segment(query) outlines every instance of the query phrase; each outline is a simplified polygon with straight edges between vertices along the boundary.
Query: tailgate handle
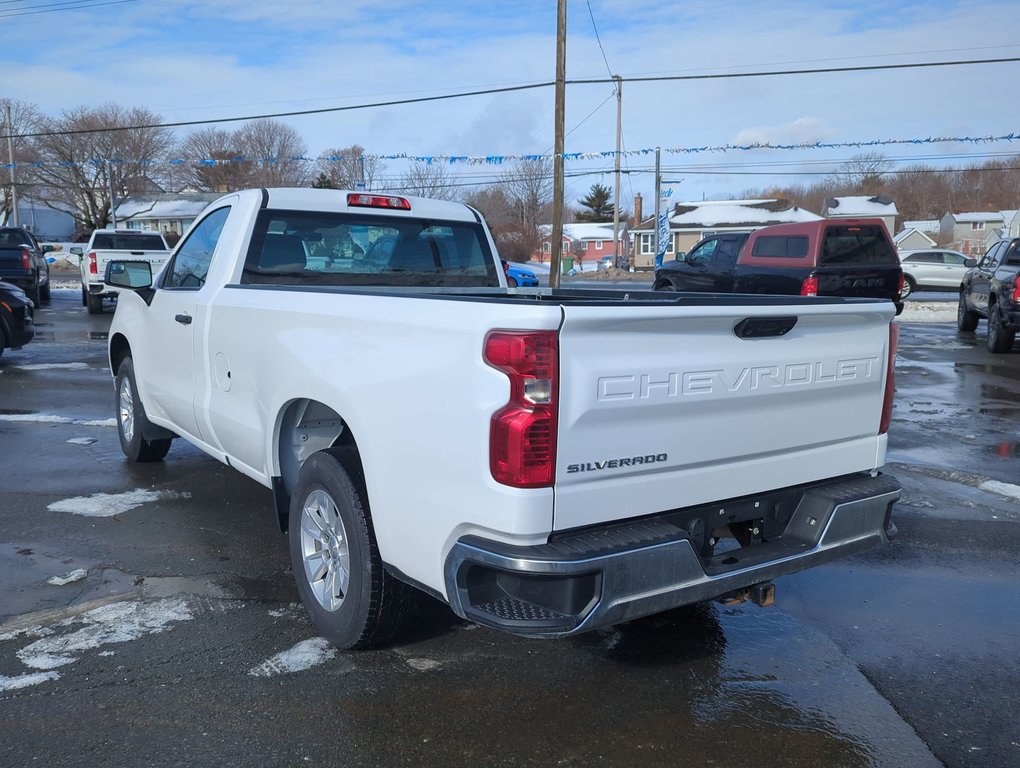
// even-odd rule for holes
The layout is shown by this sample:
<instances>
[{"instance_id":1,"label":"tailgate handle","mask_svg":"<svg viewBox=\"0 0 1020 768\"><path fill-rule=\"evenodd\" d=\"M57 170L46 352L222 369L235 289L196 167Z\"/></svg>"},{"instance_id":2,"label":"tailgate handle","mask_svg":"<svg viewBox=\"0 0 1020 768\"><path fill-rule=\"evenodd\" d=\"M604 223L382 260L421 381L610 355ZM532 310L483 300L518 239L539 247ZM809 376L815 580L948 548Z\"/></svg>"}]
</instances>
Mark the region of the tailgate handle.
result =
<instances>
[{"instance_id":1,"label":"tailgate handle","mask_svg":"<svg viewBox=\"0 0 1020 768\"><path fill-rule=\"evenodd\" d=\"M773 337L779 337L785 335L796 325L798 318L794 316L783 316L779 317L768 317L746 318L738 323L734 328L734 333L738 338L747 339Z\"/></svg>"}]
</instances>

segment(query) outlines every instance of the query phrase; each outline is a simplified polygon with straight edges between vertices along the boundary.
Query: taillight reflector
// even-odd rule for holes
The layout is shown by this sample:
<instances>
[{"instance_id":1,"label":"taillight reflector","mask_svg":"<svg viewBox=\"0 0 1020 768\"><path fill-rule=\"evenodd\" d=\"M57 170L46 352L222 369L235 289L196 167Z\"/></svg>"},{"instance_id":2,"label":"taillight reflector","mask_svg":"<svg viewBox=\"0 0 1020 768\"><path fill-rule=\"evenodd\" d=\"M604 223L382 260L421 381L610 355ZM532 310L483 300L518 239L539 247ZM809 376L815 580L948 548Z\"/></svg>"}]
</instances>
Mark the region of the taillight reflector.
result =
<instances>
[{"instance_id":1,"label":"taillight reflector","mask_svg":"<svg viewBox=\"0 0 1020 768\"><path fill-rule=\"evenodd\" d=\"M97 260L97 255L95 252L91 252L88 254L89 266L89 273L93 275L98 275Z\"/></svg>"},{"instance_id":2,"label":"taillight reflector","mask_svg":"<svg viewBox=\"0 0 1020 768\"><path fill-rule=\"evenodd\" d=\"M901 270L898 281L897 295L902 298L905 286L905 277Z\"/></svg>"},{"instance_id":3,"label":"taillight reflector","mask_svg":"<svg viewBox=\"0 0 1020 768\"><path fill-rule=\"evenodd\" d=\"M558 369L558 337L556 331L493 331L485 338L483 356L485 362L507 375L510 383L509 403L492 415L490 426L490 471L496 482L513 487L530 488L550 486L554 483L557 425Z\"/></svg>"},{"instance_id":4,"label":"taillight reflector","mask_svg":"<svg viewBox=\"0 0 1020 768\"><path fill-rule=\"evenodd\" d=\"M818 280L816 276L812 275L803 280L800 292L800 296L818 296Z\"/></svg>"},{"instance_id":5,"label":"taillight reflector","mask_svg":"<svg viewBox=\"0 0 1020 768\"><path fill-rule=\"evenodd\" d=\"M891 420L895 388L895 360L898 348L899 324L894 322L889 325L889 354L883 405L880 423L879 434L885 434L888 430Z\"/></svg>"},{"instance_id":6,"label":"taillight reflector","mask_svg":"<svg viewBox=\"0 0 1020 768\"><path fill-rule=\"evenodd\" d=\"M347 195L347 202L348 206L382 208L388 209L411 210L410 202L406 199L401 197L353 193Z\"/></svg>"},{"instance_id":7,"label":"taillight reflector","mask_svg":"<svg viewBox=\"0 0 1020 768\"><path fill-rule=\"evenodd\" d=\"M1016 280L1012 294L1012 301L1015 303L1020 303L1020 275L1016 279Z\"/></svg>"}]
</instances>

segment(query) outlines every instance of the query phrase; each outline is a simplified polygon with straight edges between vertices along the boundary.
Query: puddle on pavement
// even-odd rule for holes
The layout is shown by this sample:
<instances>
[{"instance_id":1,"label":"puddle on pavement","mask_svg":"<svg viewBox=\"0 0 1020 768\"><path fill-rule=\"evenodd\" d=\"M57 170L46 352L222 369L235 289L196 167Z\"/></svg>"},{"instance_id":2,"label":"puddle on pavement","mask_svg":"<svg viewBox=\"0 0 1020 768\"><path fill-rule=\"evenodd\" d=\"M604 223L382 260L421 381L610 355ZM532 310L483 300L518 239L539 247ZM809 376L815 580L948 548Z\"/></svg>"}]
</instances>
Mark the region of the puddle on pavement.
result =
<instances>
[{"instance_id":1,"label":"puddle on pavement","mask_svg":"<svg viewBox=\"0 0 1020 768\"><path fill-rule=\"evenodd\" d=\"M1018 442L1004 442L993 446L993 451L996 456L1002 458L1016 458L1020 453L1018 450Z\"/></svg>"}]
</instances>

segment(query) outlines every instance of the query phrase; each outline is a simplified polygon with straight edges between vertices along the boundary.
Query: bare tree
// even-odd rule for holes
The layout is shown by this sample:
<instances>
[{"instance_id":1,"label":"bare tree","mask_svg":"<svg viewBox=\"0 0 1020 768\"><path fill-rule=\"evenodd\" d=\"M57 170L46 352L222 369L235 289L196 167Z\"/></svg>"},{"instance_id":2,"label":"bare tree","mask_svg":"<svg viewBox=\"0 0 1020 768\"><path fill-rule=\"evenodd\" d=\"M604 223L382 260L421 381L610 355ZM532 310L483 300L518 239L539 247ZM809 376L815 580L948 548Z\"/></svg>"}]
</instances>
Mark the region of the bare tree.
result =
<instances>
[{"instance_id":1,"label":"bare tree","mask_svg":"<svg viewBox=\"0 0 1020 768\"><path fill-rule=\"evenodd\" d=\"M551 217L552 193L552 165L549 161L537 160L519 160L499 176L499 184L512 214L512 222L504 236L508 246L514 249L514 260L526 260L541 247L542 238L540 228L541 223Z\"/></svg>"},{"instance_id":2,"label":"bare tree","mask_svg":"<svg viewBox=\"0 0 1020 768\"><path fill-rule=\"evenodd\" d=\"M36 170L40 183L45 187L48 199L43 202L53 209L69 208L82 228L87 231L108 225L111 213L110 188L118 200L138 191L158 191L161 178L168 166L166 162L174 143L172 131L160 125L160 117L145 109L137 108L126 109L116 104L106 104L99 107L80 106L64 112L60 118L40 120L38 132L50 134L34 137L33 146L41 162Z\"/></svg>"},{"instance_id":3,"label":"bare tree","mask_svg":"<svg viewBox=\"0 0 1020 768\"><path fill-rule=\"evenodd\" d=\"M246 123L237 133L237 142L243 150L243 154L253 162L255 186L303 186L309 181L310 173L307 159L303 159L307 149L299 133L291 127L279 121L269 118L264 118Z\"/></svg>"},{"instance_id":4,"label":"bare tree","mask_svg":"<svg viewBox=\"0 0 1020 768\"><path fill-rule=\"evenodd\" d=\"M352 145L347 147L326 149L316 160L316 169L323 184L335 189L357 189L360 182L364 182L367 189L374 189L379 178L386 165L376 157L366 156L364 148L359 145Z\"/></svg>"},{"instance_id":5,"label":"bare tree","mask_svg":"<svg viewBox=\"0 0 1020 768\"><path fill-rule=\"evenodd\" d=\"M414 160L408 170L401 178L399 182L399 187L405 194L448 200L457 200L460 195L456 186L457 176L449 171L449 165L439 162L429 162Z\"/></svg>"},{"instance_id":6,"label":"bare tree","mask_svg":"<svg viewBox=\"0 0 1020 768\"><path fill-rule=\"evenodd\" d=\"M854 155L840 166L837 172L837 178L845 184L853 194L877 195L882 191L884 183L884 176L892 167L892 163L884 154L877 152L867 152Z\"/></svg>"},{"instance_id":7,"label":"bare tree","mask_svg":"<svg viewBox=\"0 0 1020 768\"><path fill-rule=\"evenodd\" d=\"M0 136L6 137L0 141L0 165L7 165L9 161L7 135L11 135L11 146L16 169L9 169L5 172L0 172L0 223L6 222L13 209L14 185L16 181L19 194L32 188L35 182L35 175L30 163L36 159L31 143L20 136L32 131L40 119L40 115L35 105L7 98L0 98Z\"/></svg>"},{"instance_id":8,"label":"bare tree","mask_svg":"<svg viewBox=\"0 0 1020 768\"><path fill-rule=\"evenodd\" d=\"M255 186L255 175L253 165L244 155L237 133L207 126L191 134L182 144L181 153L185 162L181 168L180 177L184 184L200 191L217 192L227 192Z\"/></svg>"}]
</instances>

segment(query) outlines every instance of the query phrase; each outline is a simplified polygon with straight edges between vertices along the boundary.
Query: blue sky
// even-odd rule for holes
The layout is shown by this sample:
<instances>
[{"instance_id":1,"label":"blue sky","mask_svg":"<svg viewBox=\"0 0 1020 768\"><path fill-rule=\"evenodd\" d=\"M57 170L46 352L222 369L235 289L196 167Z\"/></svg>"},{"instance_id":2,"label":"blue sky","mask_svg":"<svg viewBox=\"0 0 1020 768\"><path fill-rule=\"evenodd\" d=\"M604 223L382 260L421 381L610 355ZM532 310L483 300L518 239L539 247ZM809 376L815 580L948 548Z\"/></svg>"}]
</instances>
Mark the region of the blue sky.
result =
<instances>
[{"instance_id":1,"label":"blue sky","mask_svg":"<svg viewBox=\"0 0 1020 768\"><path fill-rule=\"evenodd\" d=\"M13 0L0 4L0 21L5 39L25 42L0 48L0 95L31 102L50 115L80 104L111 102L150 108L169 122L318 108L547 81L554 79L555 1L461 2L262 0L140 0L33 14L58 0ZM567 78L703 74L1020 56L1020 15L1014 0L995 2L832 0L718 1L568 0ZM1020 63L885 72L657 83L625 82L622 94L625 149L696 147L752 142L835 142L1020 133L1020 103L1015 97ZM553 145L553 92L552 88L434 103L283 119L303 135L311 155L356 142L378 155L501 155L546 153ZM775 183L812 179L768 174L826 170L859 149L663 154L666 178L683 178L673 199L726 196ZM567 152L611 151L615 144L615 102L610 84L570 86L567 92ZM881 150L893 158L939 157L928 162L963 163L978 159L974 153L1020 151L1020 144L953 144ZM627 158L623 203L637 191L651 199L651 158ZM568 200L582 196L596 180L611 186L611 175L569 178ZM567 172L611 171L612 162L567 162ZM499 168L454 167L467 178L482 179ZM387 161L387 171L397 176L406 166L400 161Z\"/></svg>"}]
</instances>

